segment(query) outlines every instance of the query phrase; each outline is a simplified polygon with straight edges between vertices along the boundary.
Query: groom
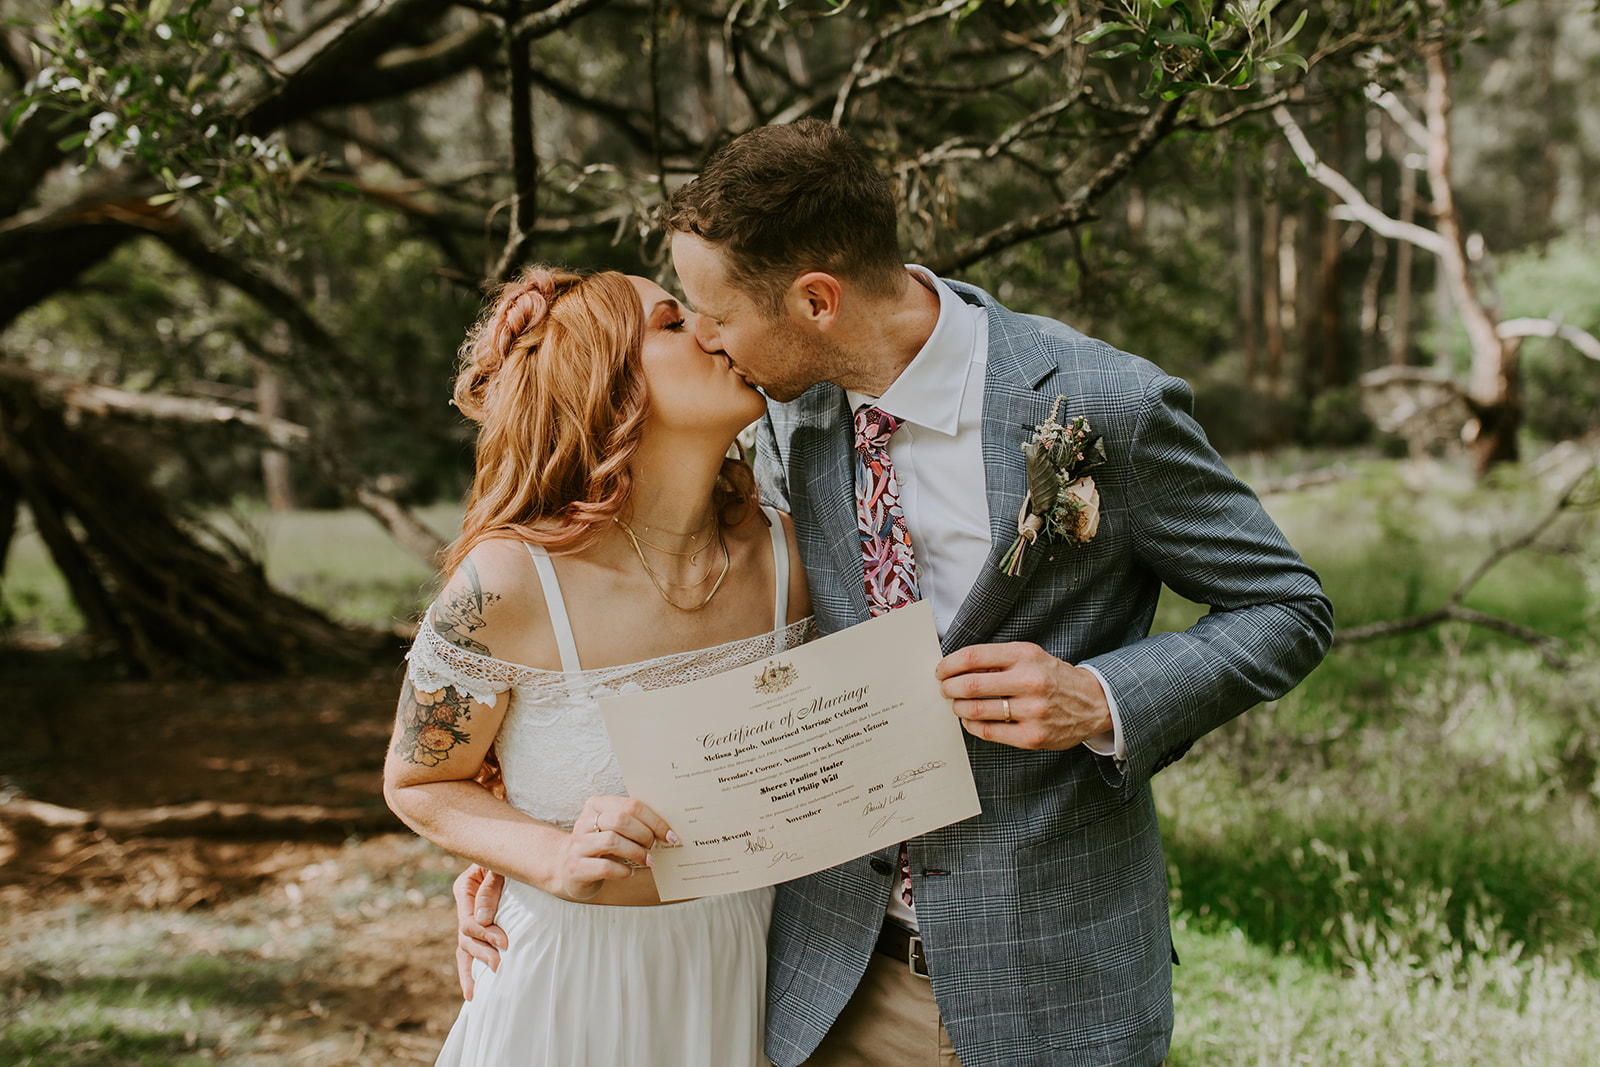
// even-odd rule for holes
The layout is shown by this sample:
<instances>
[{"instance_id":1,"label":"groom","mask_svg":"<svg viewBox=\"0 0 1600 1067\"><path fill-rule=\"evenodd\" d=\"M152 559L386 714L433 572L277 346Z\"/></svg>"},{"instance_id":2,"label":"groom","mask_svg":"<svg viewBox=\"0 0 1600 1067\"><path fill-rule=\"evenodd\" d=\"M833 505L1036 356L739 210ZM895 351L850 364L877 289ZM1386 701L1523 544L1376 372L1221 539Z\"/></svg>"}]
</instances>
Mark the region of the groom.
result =
<instances>
[{"instance_id":1,"label":"groom","mask_svg":"<svg viewBox=\"0 0 1600 1067\"><path fill-rule=\"evenodd\" d=\"M1331 636L1331 610L1316 578L1191 420L1189 387L1151 365L1048 319L1012 313L984 292L901 262L893 188L858 144L833 126L811 120L754 130L729 143L665 208L674 261L704 349L721 352L774 402L760 425L756 468L765 499L792 512L818 623L830 633L915 599L929 599L946 654L936 672L964 727L983 814L779 888L770 936L766 1052L775 1064L1160 1064L1173 1027L1168 889L1149 780L1202 736L1258 702L1280 697L1319 663ZM1052 416L1064 427L1081 417L1105 447L1070 532L1045 528L1009 574L1001 561L1016 538L1028 485L1023 447ZM1162 584L1212 609L1188 631L1147 636Z\"/></svg>"}]
</instances>

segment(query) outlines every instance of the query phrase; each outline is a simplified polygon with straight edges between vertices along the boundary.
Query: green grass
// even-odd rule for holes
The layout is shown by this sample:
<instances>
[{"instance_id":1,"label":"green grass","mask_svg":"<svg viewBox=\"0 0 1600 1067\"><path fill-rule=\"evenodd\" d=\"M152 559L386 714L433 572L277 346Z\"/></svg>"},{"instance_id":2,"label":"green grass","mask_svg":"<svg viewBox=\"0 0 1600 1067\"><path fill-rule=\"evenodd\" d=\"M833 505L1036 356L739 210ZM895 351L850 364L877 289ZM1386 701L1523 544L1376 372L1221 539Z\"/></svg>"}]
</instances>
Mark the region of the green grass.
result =
<instances>
[{"instance_id":1,"label":"green grass","mask_svg":"<svg viewBox=\"0 0 1600 1067\"><path fill-rule=\"evenodd\" d=\"M1545 541L1572 551L1520 553L1487 574L1464 603L1564 639L1572 669L1556 673L1514 638L1459 624L1337 649L1299 689L1221 729L1156 780L1176 916L1178 1024L1171 1064L1588 1064L1600 1038L1600 667L1596 628L1600 591L1595 512L1564 517ZM1459 469L1371 464L1350 481L1267 499L1269 510L1324 580L1341 627L1395 618L1437 607L1493 546L1526 528L1554 501L1553 489L1513 473L1476 488ZM1184 626L1202 610L1172 597L1161 605L1158 626Z\"/></svg>"},{"instance_id":2,"label":"green grass","mask_svg":"<svg viewBox=\"0 0 1600 1067\"><path fill-rule=\"evenodd\" d=\"M1304 1064L1319 1067L1403 1067L1481 1065L1488 1067L1583 1067L1593 1064L1600 1037L1600 981L1556 957L1523 957L1494 947L1494 931L1484 928L1478 941L1439 943L1422 953L1376 953L1375 961L1339 971L1264 949L1235 928L1196 930L1179 914L1174 933L1183 962L1174 972L1174 996L1178 1023L1168 1067L1238 1067L1242 1065Z\"/></svg>"}]
</instances>

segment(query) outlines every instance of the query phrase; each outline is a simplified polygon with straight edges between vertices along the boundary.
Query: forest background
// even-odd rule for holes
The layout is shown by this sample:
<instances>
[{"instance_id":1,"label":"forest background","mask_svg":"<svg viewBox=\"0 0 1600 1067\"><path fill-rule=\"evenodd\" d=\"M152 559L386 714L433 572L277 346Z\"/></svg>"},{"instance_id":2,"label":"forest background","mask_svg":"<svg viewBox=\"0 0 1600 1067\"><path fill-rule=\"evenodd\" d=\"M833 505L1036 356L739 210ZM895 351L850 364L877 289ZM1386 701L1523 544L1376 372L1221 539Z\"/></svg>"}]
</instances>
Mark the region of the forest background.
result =
<instances>
[{"instance_id":1,"label":"forest background","mask_svg":"<svg viewBox=\"0 0 1600 1067\"><path fill-rule=\"evenodd\" d=\"M839 122L871 146L899 182L909 257L1150 359L1195 385L1197 418L1323 577L1338 611L1339 643L1322 668L1289 698L1252 710L1158 778L1178 951L1176 1064L1588 1063L1600 1041L1600 550L1593 513L1600 496L1600 15L1588 1L870 2L671 0L50 3L4 0L0 52L0 620L8 744L0 752L1 1060L41 1064L429 1062L453 1013L447 857L397 832L376 791L405 636L433 589L432 556L452 533L471 465L470 430L447 403L458 344L488 285L534 260L673 278L652 209L720 143L755 124L815 116ZM1178 629L1205 609L1169 596L1156 625Z\"/></svg>"}]
</instances>

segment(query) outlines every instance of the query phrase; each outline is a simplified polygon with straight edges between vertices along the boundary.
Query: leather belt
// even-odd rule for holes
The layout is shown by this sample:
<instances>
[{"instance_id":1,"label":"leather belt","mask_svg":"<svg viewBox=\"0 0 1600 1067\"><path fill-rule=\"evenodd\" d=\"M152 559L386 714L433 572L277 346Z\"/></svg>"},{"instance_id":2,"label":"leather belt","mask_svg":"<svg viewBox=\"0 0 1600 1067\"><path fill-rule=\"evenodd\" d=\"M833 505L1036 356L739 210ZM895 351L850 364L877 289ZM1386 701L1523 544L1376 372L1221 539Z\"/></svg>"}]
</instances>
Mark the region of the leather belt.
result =
<instances>
[{"instance_id":1,"label":"leather belt","mask_svg":"<svg viewBox=\"0 0 1600 1067\"><path fill-rule=\"evenodd\" d=\"M886 917L875 946L875 951L907 964L911 974L931 980L931 974L923 948L923 943L919 934Z\"/></svg>"}]
</instances>

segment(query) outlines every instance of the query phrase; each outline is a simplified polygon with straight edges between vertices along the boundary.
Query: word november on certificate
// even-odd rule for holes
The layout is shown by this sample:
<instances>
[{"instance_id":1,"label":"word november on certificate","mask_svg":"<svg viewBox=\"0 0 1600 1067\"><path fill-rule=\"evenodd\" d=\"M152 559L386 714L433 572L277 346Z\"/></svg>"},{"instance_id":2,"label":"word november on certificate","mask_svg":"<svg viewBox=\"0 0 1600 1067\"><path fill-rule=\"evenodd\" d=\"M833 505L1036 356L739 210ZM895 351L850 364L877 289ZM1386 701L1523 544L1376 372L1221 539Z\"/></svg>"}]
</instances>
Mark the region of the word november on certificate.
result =
<instances>
[{"instance_id":1,"label":"word november on certificate","mask_svg":"<svg viewBox=\"0 0 1600 1067\"><path fill-rule=\"evenodd\" d=\"M960 725L932 673L941 655L929 604L921 601L760 662L670 689L625 695L601 701L601 709L630 795L653 807L677 832L684 847L654 850L653 872L663 901L752 889L807 875L980 813L980 808Z\"/></svg>"}]
</instances>

